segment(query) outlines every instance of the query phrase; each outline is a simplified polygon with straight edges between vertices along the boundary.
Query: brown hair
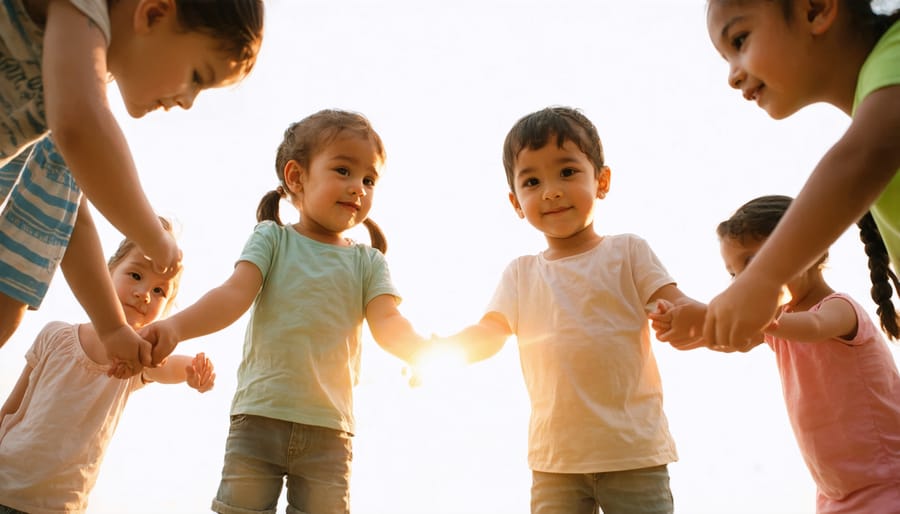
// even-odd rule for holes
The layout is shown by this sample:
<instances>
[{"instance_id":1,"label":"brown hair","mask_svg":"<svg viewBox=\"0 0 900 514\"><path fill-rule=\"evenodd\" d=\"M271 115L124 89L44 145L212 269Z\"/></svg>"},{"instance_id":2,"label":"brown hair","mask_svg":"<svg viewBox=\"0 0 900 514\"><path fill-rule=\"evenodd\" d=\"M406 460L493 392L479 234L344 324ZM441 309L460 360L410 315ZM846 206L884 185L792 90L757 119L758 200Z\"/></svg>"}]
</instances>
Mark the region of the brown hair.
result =
<instances>
[{"instance_id":1,"label":"brown hair","mask_svg":"<svg viewBox=\"0 0 900 514\"><path fill-rule=\"evenodd\" d=\"M253 69L260 48L263 34L264 12L263 0L176 0L176 16L182 30L205 33L221 43L221 50L225 52L238 63L240 71L239 75L242 79Z\"/></svg>"},{"instance_id":2,"label":"brown hair","mask_svg":"<svg viewBox=\"0 0 900 514\"><path fill-rule=\"evenodd\" d=\"M358 113L332 109L320 111L292 124L285 130L283 140L278 148L275 161L275 167L280 187L265 194L258 205L257 212L257 222L270 220L283 225L279 215L279 206L283 192L286 188L284 180L284 169L289 161L294 160L304 168L309 166L313 156L343 132L349 132L372 141L382 162L386 160L386 153L381 139L366 117ZM369 231L371 246L386 254L387 247L386 238L378 225L368 217L363 223Z\"/></svg>"}]
</instances>

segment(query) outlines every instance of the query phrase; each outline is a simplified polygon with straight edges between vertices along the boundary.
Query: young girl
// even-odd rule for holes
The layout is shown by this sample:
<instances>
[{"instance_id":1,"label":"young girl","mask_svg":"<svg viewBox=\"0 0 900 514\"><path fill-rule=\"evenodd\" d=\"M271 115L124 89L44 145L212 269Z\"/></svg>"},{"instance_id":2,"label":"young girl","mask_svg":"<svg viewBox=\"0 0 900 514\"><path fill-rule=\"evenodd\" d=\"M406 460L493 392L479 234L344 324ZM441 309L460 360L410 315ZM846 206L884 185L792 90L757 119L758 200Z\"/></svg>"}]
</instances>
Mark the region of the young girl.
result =
<instances>
[{"instance_id":1,"label":"young girl","mask_svg":"<svg viewBox=\"0 0 900 514\"><path fill-rule=\"evenodd\" d=\"M230 278L179 314L149 327L145 334L163 357L180 341L215 332L233 323L252 305L252 313L245 337L243 359L238 371L238 384L231 410L231 422L220 486L212 507L215 512L274 512L286 475L288 511L318 513L349 512L349 482L354 426L352 388L359 378L361 325L365 318L376 342L394 355L410 362L425 342L396 308L400 298L391 281L384 256L385 240L377 226L367 218L386 157L382 142L365 117L355 113L326 109L289 126L275 158L279 187L264 196L257 211L258 224L249 238ZM281 198L287 198L300 214L298 223L284 227L278 213ZM346 239L345 232L363 222L368 227L374 248Z\"/></svg>"},{"instance_id":2,"label":"young girl","mask_svg":"<svg viewBox=\"0 0 900 514\"><path fill-rule=\"evenodd\" d=\"M128 363L129 375L150 364L150 348L127 324L112 288L86 198L120 231L137 244L160 271L179 266L181 256L173 238L160 228L155 214L141 186L128 144L109 106L105 85L114 78L128 113L137 119L156 109L190 108L201 90L232 84L247 75L254 65L263 34L263 0L198 1L194 0L10 0L0 3L0 105L0 203L4 203L0 226L0 346L14 333L27 309L38 309L57 267L61 266L75 296L83 306L110 356Z\"/></svg>"},{"instance_id":3,"label":"young girl","mask_svg":"<svg viewBox=\"0 0 900 514\"><path fill-rule=\"evenodd\" d=\"M888 345L861 306L845 294L836 292L824 281L821 268L828 254L823 254L811 267L786 282L790 300L782 307L775 326L766 329L765 340L775 352L788 413L801 452L817 486L817 513L878 513L897 512L900 501L900 376ZM717 228L723 260L729 273L736 278L744 274L792 202L786 196L764 196L748 202ZM660 314L651 315L658 339L665 341L679 338L678 330L671 330L684 310L663 304ZM887 330L892 337L898 337L897 325L891 325Z\"/></svg>"},{"instance_id":4,"label":"young girl","mask_svg":"<svg viewBox=\"0 0 900 514\"><path fill-rule=\"evenodd\" d=\"M90 492L96 480L105 451L131 393L149 382L172 383L184 382L201 392L211 390L215 379L212 363L201 353L193 357L174 355L158 368L145 368L141 374L125 380L106 377L106 370L110 363L93 325L51 322L43 329L26 355L27 363L17 383L0 411L0 513L81 513L86 509ZM108 270L130 327L137 329L165 315L175 299L180 277L180 272L158 273L132 240L125 239L108 262Z\"/></svg>"},{"instance_id":5,"label":"young girl","mask_svg":"<svg viewBox=\"0 0 900 514\"><path fill-rule=\"evenodd\" d=\"M875 15L868 0L710 0L708 6L708 28L712 43L730 65L728 83L776 119L785 118L805 106L817 102L829 102L853 118L847 131L821 160L788 213L746 272L710 303L704 333L704 339L743 350L760 339L760 332L773 318L781 286L816 261L845 230L870 210L886 243L894 267L900 264L900 178L894 178L900 164L900 26L896 16Z\"/></svg>"}]
</instances>

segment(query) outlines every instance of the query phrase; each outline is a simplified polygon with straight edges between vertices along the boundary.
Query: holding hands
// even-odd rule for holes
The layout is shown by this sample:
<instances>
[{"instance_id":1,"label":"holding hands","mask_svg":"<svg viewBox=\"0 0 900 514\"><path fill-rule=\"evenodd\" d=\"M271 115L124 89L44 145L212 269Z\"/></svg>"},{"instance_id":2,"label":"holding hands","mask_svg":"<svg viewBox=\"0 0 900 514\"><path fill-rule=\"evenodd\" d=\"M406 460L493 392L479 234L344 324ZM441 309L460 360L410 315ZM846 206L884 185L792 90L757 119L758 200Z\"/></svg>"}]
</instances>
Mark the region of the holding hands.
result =
<instances>
[{"instance_id":1,"label":"holding hands","mask_svg":"<svg viewBox=\"0 0 900 514\"><path fill-rule=\"evenodd\" d=\"M197 354L189 365L185 366L186 378L187 384L201 393L205 393L213 388L216 376L213 365L203 352Z\"/></svg>"}]
</instances>

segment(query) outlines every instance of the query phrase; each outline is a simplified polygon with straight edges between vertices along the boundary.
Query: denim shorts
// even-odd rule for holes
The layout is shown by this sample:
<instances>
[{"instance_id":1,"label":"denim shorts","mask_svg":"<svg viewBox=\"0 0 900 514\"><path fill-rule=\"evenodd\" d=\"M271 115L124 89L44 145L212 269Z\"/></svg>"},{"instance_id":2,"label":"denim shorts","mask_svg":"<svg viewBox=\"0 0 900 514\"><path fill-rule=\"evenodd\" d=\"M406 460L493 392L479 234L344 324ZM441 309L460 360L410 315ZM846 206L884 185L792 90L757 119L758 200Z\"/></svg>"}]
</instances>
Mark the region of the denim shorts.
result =
<instances>
[{"instance_id":1,"label":"denim shorts","mask_svg":"<svg viewBox=\"0 0 900 514\"><path fill-rule=\"evenodd\" d=\"M69 243L82 194L49 136L37 141L30 150L26 150L0 168L0 202L5 199L0 219L0 292L33 309L39 308Z\"/></svg>"},{"instance_id":2,"label":"denim shorts","mask_svg":"<svg viewBox=\"0 0 900 514\"><path fill-rule=\"evenodd\" d=\"M221 514L274 514L284 484L287 489L287 514L349 514L349 487L352 456L351 435L345 432L328 428L301 424L259 416L238 414L231 417L221 481L216 498L212 502L212 510Z\"/></svg>"},{"instance_id":3,"label":"denim shorts","mask_svg":"<svg viewBox=\"0 0 900 514\"><path fill-rule=\"evenodd\" d=\"M531 505L531 514L597 514L600 508L604 514L673 514L674 504L669 484L669 476L666 465L647 468L599 473L575 474L551 473L533 471L533 479Z\"/></svg>"},{"instance_id":4,"label":"denim shorts","mask_svg":"<svg viewBox=\"0 0 900 514\"><path fill-rule=\"evenodd\" d=\"M26 512L20 511L4 505L0 505L0 514L27 514Z\"/></svg>"}]
</instances>

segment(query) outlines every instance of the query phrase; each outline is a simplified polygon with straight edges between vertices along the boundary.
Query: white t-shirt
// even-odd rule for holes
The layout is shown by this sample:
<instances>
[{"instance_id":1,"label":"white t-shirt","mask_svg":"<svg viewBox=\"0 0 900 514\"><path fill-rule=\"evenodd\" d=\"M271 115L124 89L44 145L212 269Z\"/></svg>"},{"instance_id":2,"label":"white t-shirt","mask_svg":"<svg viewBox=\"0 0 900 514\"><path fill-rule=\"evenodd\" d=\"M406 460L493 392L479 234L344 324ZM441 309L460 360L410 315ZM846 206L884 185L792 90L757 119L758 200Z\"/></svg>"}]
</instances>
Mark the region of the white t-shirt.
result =
<instances>
[{"instance_id":1,"label":"white t-shirt","mask_svg":"<svg viewBox=\"0 0 900 514\"><path fill-rule=\"evenodd\" d=\"M643 468L665 464L678 459L662 406L662 386L650 341L647 302L664 285L675 283L645 241L636 235L626 234L605 237L595 248L577 255L548 262L542 255L521 256L509 264L486 311L503 314L518 341L521 364L532 407L529 431L529 464L532 470L561 473L590 473Z\"/></svg>"}]
</instances>

